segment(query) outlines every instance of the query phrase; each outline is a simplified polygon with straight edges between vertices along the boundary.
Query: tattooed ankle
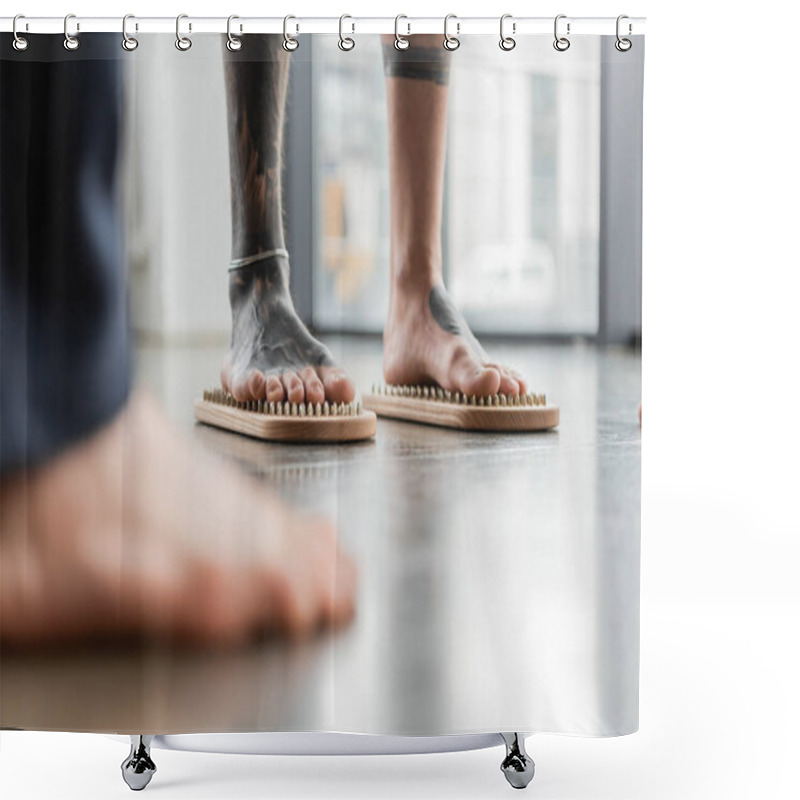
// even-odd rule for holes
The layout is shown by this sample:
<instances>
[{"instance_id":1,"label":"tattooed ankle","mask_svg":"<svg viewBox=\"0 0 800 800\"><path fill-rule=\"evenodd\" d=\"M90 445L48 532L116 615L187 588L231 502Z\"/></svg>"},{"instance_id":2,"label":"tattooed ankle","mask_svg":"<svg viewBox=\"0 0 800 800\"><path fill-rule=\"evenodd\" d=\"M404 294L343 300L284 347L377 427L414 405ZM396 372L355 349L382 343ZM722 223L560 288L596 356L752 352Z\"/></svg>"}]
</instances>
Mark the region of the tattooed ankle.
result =
<instances>
[{"instance_id":1,"label":"tattooed ankle","mask_svg":"<svg viewBox=\"0 0 800 800\"><path fill-rule=\"evenodd\" d=\"M430 290L429 299L429 307L434 320L445 332L458 336L463 335L467 329L463 318L444 288L439 286L435 286Z\"/></svg>"}]
</instances>

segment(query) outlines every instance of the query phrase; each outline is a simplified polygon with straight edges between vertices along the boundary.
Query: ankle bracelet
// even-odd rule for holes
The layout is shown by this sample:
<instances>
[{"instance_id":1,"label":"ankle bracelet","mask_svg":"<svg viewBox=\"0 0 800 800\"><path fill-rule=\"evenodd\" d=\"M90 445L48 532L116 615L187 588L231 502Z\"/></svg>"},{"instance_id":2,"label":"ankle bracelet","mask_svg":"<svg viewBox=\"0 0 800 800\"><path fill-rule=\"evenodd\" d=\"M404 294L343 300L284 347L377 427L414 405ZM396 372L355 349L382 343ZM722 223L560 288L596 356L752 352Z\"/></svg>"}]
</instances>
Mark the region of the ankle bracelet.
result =
<instances>
[{"instance_id":1,"label":"ankle bracelet","mask_svg":"<svg viewBox=\"0 0 800 800\"><path fill-rule=\"evenodd\" d=\"M275 257L284 257L288 259L289 255L288 250L281 248L275 249L236 259L231 260L228 271L231 272L251 265L260 261Z\"/></svg>"}]
</instances>

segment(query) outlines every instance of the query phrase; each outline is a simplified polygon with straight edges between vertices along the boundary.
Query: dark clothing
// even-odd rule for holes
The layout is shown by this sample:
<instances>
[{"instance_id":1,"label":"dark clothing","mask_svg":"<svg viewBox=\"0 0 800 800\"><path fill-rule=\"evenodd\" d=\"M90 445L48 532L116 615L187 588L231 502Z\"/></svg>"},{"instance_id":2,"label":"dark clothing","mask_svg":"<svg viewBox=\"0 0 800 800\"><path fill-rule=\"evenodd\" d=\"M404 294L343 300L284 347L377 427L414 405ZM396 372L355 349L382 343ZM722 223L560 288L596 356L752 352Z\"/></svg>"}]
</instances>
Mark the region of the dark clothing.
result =
<instances>
[{"instance_id":1,"label":"dark clothing","mask_svg":"<svg viewBox=\"0 0 800 800\"><path fill-rule=\"evenodd\" d=\"M11 47L12 35L0 35L0 471L39 463L108 422L125 403L132 378L121 218L116 180L122 99L118 36L93 34L82 37L80 49L72 54L63 48L63 36L30 34L28 51L19 54Z\"/></svg>"}]
</instances>

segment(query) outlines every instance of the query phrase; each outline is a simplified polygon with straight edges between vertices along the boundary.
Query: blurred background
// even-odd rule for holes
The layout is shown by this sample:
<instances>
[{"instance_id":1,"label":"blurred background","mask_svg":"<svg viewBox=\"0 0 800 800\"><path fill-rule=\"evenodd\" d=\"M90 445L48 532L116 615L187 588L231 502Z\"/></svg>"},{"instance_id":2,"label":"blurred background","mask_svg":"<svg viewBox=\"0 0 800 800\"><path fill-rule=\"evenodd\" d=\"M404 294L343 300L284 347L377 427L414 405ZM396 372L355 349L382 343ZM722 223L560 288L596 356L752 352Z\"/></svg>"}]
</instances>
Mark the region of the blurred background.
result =
<instances>
[{"instance_id":1,"label":"blurred background","mask_svg":"<svg viewBox=\"0 0 800 800\"><path fill-rule=\"evenodd\" d=\"M499 50L495 37L472 36L454 53L451 81L443 245L446 283L476 333L508 337L585 338L624 344L639 342L641 327L641 108L643 45L623 55L613 49L613 37L577 37L567 54L556 52L547 37L535 37L510 53ZM221 42L198 40L188 53L177 53L170 35L153 42L146 57L128 59L128 140L125 175L134 328L146 342L218 344L228 337L227 268L230 256L229 180ZM335 36L314 35L292 56L285 153L285 213L292 264L292 294L303 320L322 333L381 333L388 303L389 245L388 145L381 47L377 36L359 36L355 50L341 53Z\"/></svg>"}]
</instances>

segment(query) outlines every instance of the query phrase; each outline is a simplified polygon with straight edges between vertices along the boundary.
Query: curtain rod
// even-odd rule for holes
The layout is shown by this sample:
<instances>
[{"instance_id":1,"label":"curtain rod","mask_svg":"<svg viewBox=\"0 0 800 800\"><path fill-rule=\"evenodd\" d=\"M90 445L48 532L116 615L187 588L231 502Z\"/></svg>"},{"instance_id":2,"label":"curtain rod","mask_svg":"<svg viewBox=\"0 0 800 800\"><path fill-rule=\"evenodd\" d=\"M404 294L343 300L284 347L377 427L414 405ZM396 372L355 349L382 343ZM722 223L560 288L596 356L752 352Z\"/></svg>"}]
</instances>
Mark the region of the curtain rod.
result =
<instances>
[{"instance_id":1,"label":"curtain rod","mask_svg":"<svg viewBox=\"0 0 800 800\"><path fill-rule=\"evenodd\" d=\"M559 24L565 27L569 24L569 35L614 35L617 29L617 18L562 17ZM500 16L494 17L451 17L448 26L450 32L457 35L490 34L498 35L500 31ZM122 17L85 17L69 15L69 33L122 33ZM348 15L343 24L347 35L395 33L395 17L357 17ZM505 32L515 35L542 34L554 35L554 17L518 17L508 16L505 22ZM232 25L236 36L263 33L284 33L284 17L237 17ZM340 29L339 18L294 16L289 24L290 34L317 33L339 34ZM126 24L128 33L176 33L176 17L141 17L131 16ZM52 34L64 33L65 21L64 17L20 17L17 22L17 33ZM405 36L416 34L444 34L444 17L403 17L397 22L401 34ZM210 33L225 34L228 29L228 18L185 16L181 21L181 31L192 34ZM646 17L630 17L624 19L623 35L644 34ZM0 17L0 32L13 32L14 17Z\"/></svg>"}]
</instances>

